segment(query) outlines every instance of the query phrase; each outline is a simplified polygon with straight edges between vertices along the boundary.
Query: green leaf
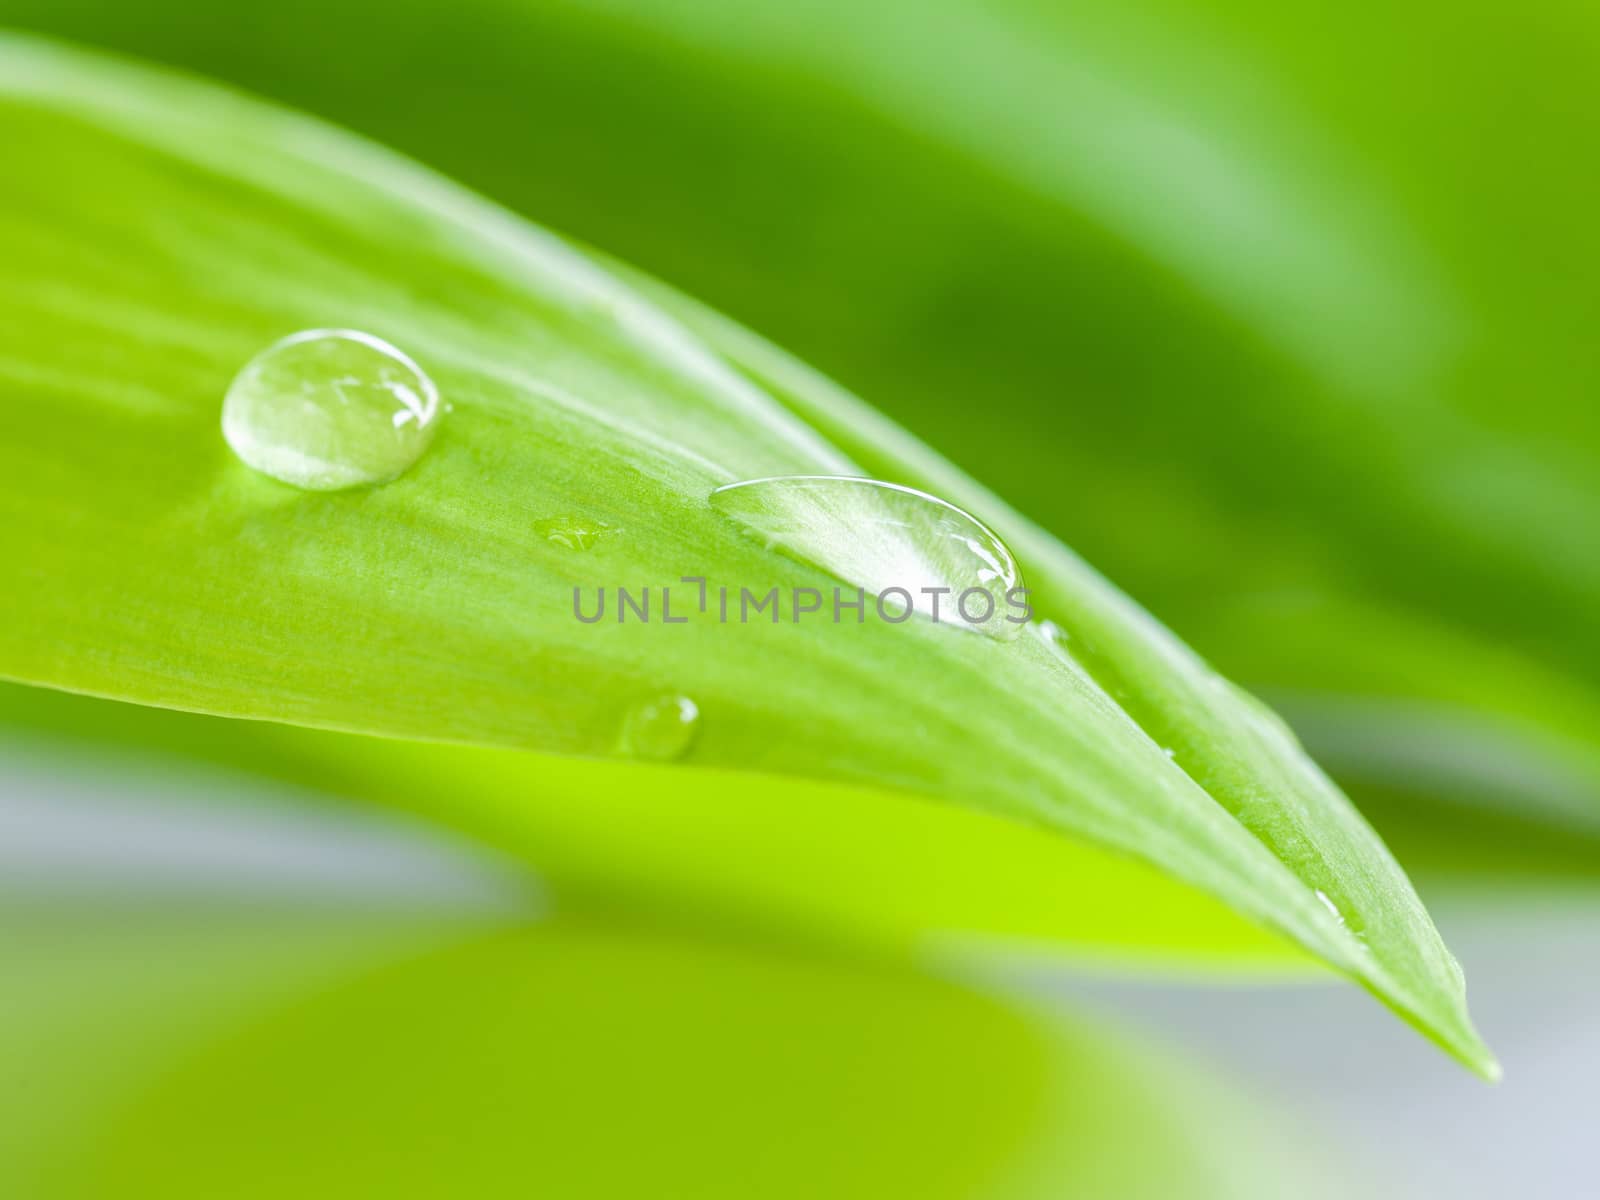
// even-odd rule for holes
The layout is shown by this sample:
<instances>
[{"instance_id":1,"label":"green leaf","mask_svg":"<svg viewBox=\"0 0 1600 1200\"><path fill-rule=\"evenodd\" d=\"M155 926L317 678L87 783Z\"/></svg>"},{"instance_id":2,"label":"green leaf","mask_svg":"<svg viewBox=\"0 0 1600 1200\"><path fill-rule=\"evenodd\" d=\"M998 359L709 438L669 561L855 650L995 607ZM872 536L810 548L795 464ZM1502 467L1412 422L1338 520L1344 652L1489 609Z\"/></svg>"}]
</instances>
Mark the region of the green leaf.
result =
<instances>
[{"instance_id":1,"label":"green leaf","mask_svg":"<svg viewBox=\"0 0 1600 1200\"><path fill-rule=\"evenodd\" d=\"M36 1200L111 1194L131 1200L360 1195L437 1198L505 1192L582 1197L1038 1197L1068 1195L1223 1198L1332 1194L1277 1121L1208 1077L1097 1022L1036 1014L945 980L569 920L503 931L311 914L145 915L33 914L0 914L0 966L9 982L0 1037L10 1073L31 1086L0 1093L0 1187ZM1206 1137L1192 1135L1196 1112L1206 1113Z\"/></svg>"},{"instance_id":2,"label":"green leaf","mask_svg":"<svg viewBox=\"0 0 1600 1200\"><path fill-rule=\"evenodd\" d=\"M13 679L151 704L396 736L608 756L637 704L667 692L691 697L703 716L691 763L905 791L1031 821L1143 859L1301 942L1485 1074L1495 1068L1466 1017L1460 973L1389 853L1268 712L1215 676L1164 630L1060 546L880 418L761 344L684 303L648 298L576 251L375 148L220 90L15 39L0 51L0 120L13 180L0 200L0 373L16 414L0 452L0 548L11 611L0 629L0 672ZM573 585L664 585L697 574L734 586L831 588L831 576L766 547L707 505L711 489L742 478L863 472L922 486L971 510L1009 541L1075 653L1030 635L1008 645L930 623L580 624L571 613ZM431 372L454 411L423 461L393 484L364 492L301 493L254 474L233 458L216 431L220 397L243 361L288 331L333 326L359 328L400 346ZM550 538L539 523L578 520L614 532L586 552Z\"/></svg>"},{"instance_id":3,"label":"green leaf","mask_svg":"<svg viewBox=\"0 0 1600 1200\"><path fill-rule=\"evenodd\" d=\"M446 25L427 2L276 0L200 15L187 0L0 0L0 16L225 76L383 139L518 208L674 281L839 377L1081 551L1222 668L1251 686L1304 695L1307 743L1399 829L1452 810L1458 779L1430 781L1421 810L1397 801L1451 725L1450 755L1508 783L1491 798L1509 858L1529 807L1546 808L1551 774L1580 778L1578 833L1600 813L1599 457L1591 283L1600 271L1600 173L1572 148L1591 137L1599 25L1593 8L1546 0L1523 22L1437 0L1302 13L1260 0L1224 0L1197 16L1171 0L1067 8L1040 0L754 4L703 0L462 0ZM1322 736L1329 703L1395 735L1415 728L1414 751L1349 765L1343 719Z\"/></svg>"}]
</instances>

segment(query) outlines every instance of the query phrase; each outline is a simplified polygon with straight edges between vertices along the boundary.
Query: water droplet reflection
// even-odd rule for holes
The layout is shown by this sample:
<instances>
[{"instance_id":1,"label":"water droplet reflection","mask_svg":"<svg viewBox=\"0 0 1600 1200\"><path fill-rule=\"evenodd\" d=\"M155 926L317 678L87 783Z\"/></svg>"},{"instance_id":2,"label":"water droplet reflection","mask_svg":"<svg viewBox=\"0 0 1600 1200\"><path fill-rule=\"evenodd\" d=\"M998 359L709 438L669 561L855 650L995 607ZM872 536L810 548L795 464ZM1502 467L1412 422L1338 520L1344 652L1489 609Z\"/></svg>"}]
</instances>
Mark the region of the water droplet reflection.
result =
<instances>
[{"instance_id":1,"label":"water droplet reflection","mask_svg":"<svg viewBox=\"0 0 1600 1200\"><path fill-rule=\"evenodd\" d=\"M222 429L228 444L245 464L284 483L311 490L334 490L389 481L413 466L432 442L441 412L437 387L416 362L388 342L360 331L317 329L293 334L264 349L243 367L230 385L223 404Z\"/></svg>"},{"instance_id":2,"label":"water droplet reflection","mask_svg":"<svg viewBox=\"0 0 1600 1200\"><path fill-rule=\"evenodd\" d=\"M689 697L677 694L664 694L644 700L630 708L623 719L618 746L621 752L631 757L648 761L667 762L679 759L687 753L697 735L700 716L698 706Z\"/></svg>"},{"instance_id":3,"label":"water droplet reflection","mask_svg":"<svg viewBox=\"0 0 1600 1200\"><path fill-rule=\"evenodd\" d=\"M1025 589L1014 557L998 536L965 511L923 491L867 478L824 476L788 476L739 482L714 489L710 497L711 506L740 523L770 546L882 598L885 611L910 609L926 617L1008 642L1018 636L1027 622Z\"/></svg>"}]
</instances>

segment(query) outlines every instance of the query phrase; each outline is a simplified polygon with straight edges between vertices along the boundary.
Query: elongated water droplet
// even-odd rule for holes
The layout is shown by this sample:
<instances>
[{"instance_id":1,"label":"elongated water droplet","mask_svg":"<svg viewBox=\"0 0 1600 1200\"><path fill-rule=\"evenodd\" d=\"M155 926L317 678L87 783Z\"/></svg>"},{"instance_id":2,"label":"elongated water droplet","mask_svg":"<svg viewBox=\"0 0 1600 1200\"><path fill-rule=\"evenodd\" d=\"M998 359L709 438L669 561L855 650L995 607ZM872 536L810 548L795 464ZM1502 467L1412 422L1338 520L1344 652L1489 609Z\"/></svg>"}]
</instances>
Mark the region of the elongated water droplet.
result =
<instances>
[{"instance_id":1,"label":"elongated water droplet","mask_svg":"<svg viewBox=\"0 0 1600 1200\"><path fill-rule=\"evenodd\" d=\"M1365 924L1349 906L1324 889L1314 889L1315 897L1331 914L1340 924L1365 946L1366 939Z\"/></svg>"},{"instance_id":2,"label":"elongated water droplet","mask_svg":"<svg viewBox=\"0 0 1600 1200\"><path fill-rule=\"evenodd\" d=\"M736 520L773 547L883 598L890 612L910 609L935 620L1007 641L1017 638L1026 623L1026 599L1017 565L1008 548L990 529L961 509L922 491L866 478L822 476L790 476L740 482L716 488L709 497L712 507Z\"/></svg>"},{"instance_id":3,"label":"elongated water droplet","mask_svg":"<svg viewBox=\"0 0 1600 1200\"><path fill-rule=\"evenodd\" d=\"M619 738L619 750L632 757L657 762L674 761L687 753L698 731L699 708L687 695L665 694L642 701L629 710L624 719Z\"/></svg>"},{"instance_id":4,"label":"elongated water droplet","mask_svg":"<svg viewBox=\"0 0 1600 1200\"><path fill-rule=\"evenodd\" d=\"M273 344L249 361L231 383L223 404L222 427L227 443L248 466L286 483L312 490L333 490L390 481L414 464L433 440L441 408L435 384L411 358L380 338L355 330L300 331Z\"/></svg>"},{"instance_id":5,"label":"elongated water droplet","mask_svg":"<svg viewBox=\"0 0 1600 1200\"><path fill-rule=\"evenodd\" d=\"M565 515L538 520L534 524L534 531L544 539L572 550L588 550L615 531L603 522L573 515Z\"/></svg>"}]
</instances>

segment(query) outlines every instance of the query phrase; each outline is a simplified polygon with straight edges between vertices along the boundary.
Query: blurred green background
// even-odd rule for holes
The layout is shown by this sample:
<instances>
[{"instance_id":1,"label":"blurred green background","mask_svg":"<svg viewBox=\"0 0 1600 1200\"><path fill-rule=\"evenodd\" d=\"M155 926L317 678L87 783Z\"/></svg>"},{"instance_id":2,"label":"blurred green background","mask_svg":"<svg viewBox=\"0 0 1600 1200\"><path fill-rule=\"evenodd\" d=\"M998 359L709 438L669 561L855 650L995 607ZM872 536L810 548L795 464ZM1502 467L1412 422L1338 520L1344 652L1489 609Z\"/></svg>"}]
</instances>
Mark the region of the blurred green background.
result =
<instances>
[{"instance_id":1,"label":"blurred green background","mask_svg":"<svg viewBox=\"0 0 1600 1200\"><path fill-rule=\"evenodd\" d=\"M1550 1020L1539 993L1586 977L1527 962L1530 944L1595 957L1581 930L1600 863L1600 162L1600 15L1586 3L1539 0L1514 12L1456 5L935 2L736 4L720 0L484 0L196 5L183 0L0 0L0 23L116 49L229 81L371 135L553 228L712 304L864 396L1058 535L1226 672L1273 701L1386 837L1433 907L1480 952L1502 1040L1543 1021L1593 1070L1595 1029ZM0 1153L28 1167L20 1195L491 1194L858 1195L1171 1195L1276 1195L1324 1178L1247 1117L1235 1131L1189 1069L1058 1015L1064 987L1078 1006L1127 1010L1252 1075L1237 1029L1256 1029L1267 1095L1341 1094L1349 1102L1299 1113L1340 1140L1374 1134L1378 1097L1413 1079L1418 1103L1499 1129L1513 1102L1470 1099L1408 1054L1319 1062L1317 1024L1358 1018L1307 1009L1275 1029L1260 997L1171 990L1139 1001L1040 979L936 980L696 934L692 911L663 916L658 859L568 872L600 897L635 888L632 901L522 929L528 910L478 893L485 865L465 850L471 901L442 927L437 894L387 883L381 921L343 895L337 921L285 916L294 871L214 921L154 912L109 922L106 897L150 892L149 879L57 895L38 880L107 874L105 861L31 872L17 852L6 1004L18 1108L53 1114ZM84 709L53 716L25 693L7 701L10 794L59 793L65 762L117 740ZM1371 1170L1409 1195L1505 1194L1494 1167L1398 1169L1468 1153L1413 1121ZM253 777L283 775L270 746L255 762L203 723L161 754L160 786L130 788L109 768L95 787L135 809L218 757ZM1525 1179L1529 1194L1582 1194L1559 1135L1582 1110L1555 1074L1517 1085L1517 1055L1503 1053L1554 1176ZM335 796L360 791L324 768L292 781ZM14 830L48 828L58 805L19 806ZM392 862L363 827L349 861ZM467 1033L431 1029L432 1015L480 1013ZM239 778L203 775L206 791L238 797ZM283 853L299 863L323 835L308 832ZM152 869L159 895L193 868Z\"/></svg>"}]
</instances>

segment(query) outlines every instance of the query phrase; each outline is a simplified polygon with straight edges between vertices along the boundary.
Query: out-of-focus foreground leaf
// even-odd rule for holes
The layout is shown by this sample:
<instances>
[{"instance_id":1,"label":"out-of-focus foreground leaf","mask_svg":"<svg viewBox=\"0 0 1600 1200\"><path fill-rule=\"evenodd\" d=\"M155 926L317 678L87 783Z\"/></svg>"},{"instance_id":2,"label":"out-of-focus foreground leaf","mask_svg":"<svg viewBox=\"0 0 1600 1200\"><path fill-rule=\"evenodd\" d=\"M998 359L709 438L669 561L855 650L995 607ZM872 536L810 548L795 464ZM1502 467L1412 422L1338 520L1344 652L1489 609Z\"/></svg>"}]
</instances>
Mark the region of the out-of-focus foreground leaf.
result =
<instances>
[{"instance_id":1,"label":"out-of-focus foreground leaf","mask_svg":"<svg viewBox=\"0 0 1600 1200\"><path fill-rule=\"evenodd\" d=\"M919 976L599 925L557 921L518 930L311 914L11 910L0 915L0 1043L7 1066L0 1094L0 1189L36 1200L378 1195L422 1199L506 1192L594 1197L1037 1197L1068 1195L1269 1197L1318 1183L1276 1124L1216 1083L1105 1028L1055 1016L1047 1020L957 985Z\"/></svg>"},{"instance_id":2,"label":"out-of-focus foreground leaf","mask_svg":"<svg viewBox=\"0 0 1600 1200\"><path fill-rule=\"evenodd\" d=\"M465 0L445 14L429 3L245 3L208 15L176 0L0 0L0 15L224 75L382 137L519 208L684 286L853 386L1099 564L1235 678L1274 691L1316 752L1411 829L1419 813L1385 797L1428 796L1426 849L1440 855L1456 836L1479 867L1544 830L1594 864L1600 796L1600 495L1600 358L1595 345L1600 166L1571 150L1592 138L1600 23L1591 6L1539 0L1523 21L1441 2L1293 7L1235 0L1197 12L1169 0L1063 7L1036 1L756 5L677 0ZM1476 804L1453 820L1465 784Z\"/></svg>"},{"instance_id":3,"label":"out-of-focus foreground leaf","mask_svg":"<svg viewBox=\"0 0 1600 1200\"><path fill-rule=\"evenodd\" d=\"M886 792L728 771L694 771L467 746L399 742L263 722L234 721L0 683L0 756L53 755L138 779L179 780L186 764L219 769L184 783L223 808L256 778L288 784L304 795L400 808L514 856L534 869L555 911L593 917L617 912L696 929L718 927L962 969L1041 955L1090 968L1264 978L1300 977L1318 970L1315 960L1211 898L1133 859L982 812Z\"/></svg>"},{"instance_id":4,"label":"out-of-focus foreground leaf","mask_svg":"<svg viewBox=\"0 0 1600 1200\"><path fill-rule=\"evenodd\" d=\"M1032 821L1141 858L1288 935L1359 982L1479 1071L1494 1069L1466 1014L1460 973L1393 857L1269 712L1225 682L1075 557L872 412L767 348L684 306L700 333L575 251L374 147L217 89L18 38L0 48L0 134L7 146L8 185L0 199L0 375L15 404L0 455L0 546L9 611L0 626L0 672L16 680L158 705L380 734L603 756L621 755L636 706L665 692L690 695L703 715L691 762L911 792ZM743 478L864 471L931 490L998 525L1028 569L1039 609L1069 631L1071 653L1031 634L1009 644L931 623L582 624L573 619L571 585L663 584L693 573L735 586L831 588L833 576L761 544L706 503L713 487ZM327 325L359 328L401 345L431 371L456 411L424 461L394 484L356 493L300 493L249 472L217 436L218 399L242 361L287 331ZM589 551L542 535L538 522L578 520L615 532ZM891 557L921 558L915 529L887 535Z\"/></svg>"}]
</instances>

